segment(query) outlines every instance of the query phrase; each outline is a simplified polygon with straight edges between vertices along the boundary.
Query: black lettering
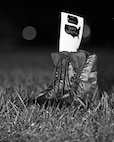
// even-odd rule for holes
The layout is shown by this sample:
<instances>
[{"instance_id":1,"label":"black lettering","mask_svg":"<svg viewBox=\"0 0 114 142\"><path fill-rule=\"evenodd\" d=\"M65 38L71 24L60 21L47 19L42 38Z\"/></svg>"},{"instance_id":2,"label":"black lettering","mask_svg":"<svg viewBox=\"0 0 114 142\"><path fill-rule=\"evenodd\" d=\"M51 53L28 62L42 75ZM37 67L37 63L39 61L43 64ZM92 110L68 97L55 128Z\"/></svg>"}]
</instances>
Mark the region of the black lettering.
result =
<instances>
[{"instance_id":1,"label":"black lettering","mask_svg":"<svg viewBox=\"0 0 114 142\"><path fill-rule=\"evenodd\" d=\"M75 26L65 25L65 31L66 33L71 35L72 37L73 35L73 38L77 36L78 38L79 35L80 27L77 29Z\"/></svg>"},{"instance_id":2,"label":"black lettering","mask_svg":"<svg viewBox=\"0 0 114 142\"><path fill-rule=\"evenodd\" d=\"M69 15L68 16L68 22L76 25L78 24L78 20L77 17L76 17Z\"/></svg>"}]
</instances>

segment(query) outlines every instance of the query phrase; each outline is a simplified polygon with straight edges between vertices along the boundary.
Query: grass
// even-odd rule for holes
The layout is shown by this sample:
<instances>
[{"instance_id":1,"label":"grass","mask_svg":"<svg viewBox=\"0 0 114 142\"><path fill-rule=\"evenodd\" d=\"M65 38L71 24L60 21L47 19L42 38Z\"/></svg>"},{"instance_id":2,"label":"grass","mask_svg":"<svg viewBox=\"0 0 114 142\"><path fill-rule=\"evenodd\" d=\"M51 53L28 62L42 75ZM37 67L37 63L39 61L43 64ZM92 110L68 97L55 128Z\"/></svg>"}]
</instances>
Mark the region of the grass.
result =
<instances>
[{"instance_id":1,"label":"grass","mask_svg":"<svg viewBox=\"0 0 114 142\"><path fill-rule=\"evenodd\" d=\"M0 142L58 142L114 142L114 94L113 89L111 94L107 94L106 92L103 92L102 97L97 96L92 106L88 110L84 107L78 106L78 108L73 105L71 107L67 107L63 106L60 110L58 105L57 108L51 106L45 108L45 104L41 106L37 104L32 105L27 107L25 101L30 98L35 98L41 90L45 89L51 81L50 77L51 79L52 74L48 72L44 72L37 70L32 71L28 70L24 71L17 69L18 70L6 71L1 71L0 74Z\"/></svg>"}]
</instances>

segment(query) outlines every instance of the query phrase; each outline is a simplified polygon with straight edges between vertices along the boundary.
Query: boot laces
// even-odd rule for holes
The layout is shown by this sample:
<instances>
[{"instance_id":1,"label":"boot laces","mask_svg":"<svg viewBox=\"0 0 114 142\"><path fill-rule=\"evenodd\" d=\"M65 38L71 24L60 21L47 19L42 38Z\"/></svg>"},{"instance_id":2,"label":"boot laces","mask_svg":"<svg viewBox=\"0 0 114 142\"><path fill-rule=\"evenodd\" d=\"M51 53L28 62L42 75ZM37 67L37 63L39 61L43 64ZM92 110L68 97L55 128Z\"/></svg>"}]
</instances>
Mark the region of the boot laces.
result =
<instances>
[{"instance_id":1,"label":"boot laces","mask_svg":"<svg viewBox=\"0 0 114 142\"><path fill-rule=\"evenodd\" d=\"M57 97L62 96L64 95L64 91L66 88L64 87L67 87L67 90L70 90L70 86L69 73L69 64L71 61L70 62L70 58L69 56L65 54L61 54L61 56L58 61L56 65L54 70L53 81L53 92L56 99L57 99Z\"/></svg>"}]
</instances>

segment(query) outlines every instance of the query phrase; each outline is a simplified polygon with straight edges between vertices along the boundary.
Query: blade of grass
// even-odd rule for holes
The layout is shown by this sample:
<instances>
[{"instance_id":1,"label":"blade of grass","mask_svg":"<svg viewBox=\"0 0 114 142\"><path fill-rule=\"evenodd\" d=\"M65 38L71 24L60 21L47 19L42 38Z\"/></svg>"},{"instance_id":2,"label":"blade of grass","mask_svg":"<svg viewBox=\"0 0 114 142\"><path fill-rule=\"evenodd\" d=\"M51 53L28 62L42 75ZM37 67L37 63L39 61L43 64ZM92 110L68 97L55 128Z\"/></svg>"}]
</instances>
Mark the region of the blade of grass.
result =
<instances>
[{"instance_id":1,"label":"blade of grass","mask_svg":"<svg viewBox=\"0 0 114 142\"><path fill-rule=\"evenodd\" d=\"M21 97L15 88L15 92L16 94L19 98L25 109L28 114L28 112L27 108L23 101Z\"/></svg>"}]
</instances>

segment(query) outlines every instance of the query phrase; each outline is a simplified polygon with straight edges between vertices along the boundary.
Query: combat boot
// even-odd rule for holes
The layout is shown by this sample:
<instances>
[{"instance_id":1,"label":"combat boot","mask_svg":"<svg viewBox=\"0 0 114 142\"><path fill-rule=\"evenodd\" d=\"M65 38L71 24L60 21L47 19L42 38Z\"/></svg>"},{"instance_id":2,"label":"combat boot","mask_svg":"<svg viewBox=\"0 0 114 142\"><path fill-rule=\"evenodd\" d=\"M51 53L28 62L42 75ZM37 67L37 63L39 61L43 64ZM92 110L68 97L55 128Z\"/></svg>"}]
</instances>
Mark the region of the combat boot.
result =
<instances>
[{"instance_id":1,"label":"combat boot","mask_svg":"<svg viewBox=\"0 0 114 142\"><path fill-rule=\"evenodd\" d=\"M74 98L73 97L74 94L71 93L74 91L71 91L72 85L73 87L74 80L77 80L77 85L76 89L78 86L79 82L80 81L76 79L79 79L80 73L85 63L86 59L86 57L88 53L82 50L78 50L77 52L68 52L64 51L64 52L53 53L51 54L53 63L54 65L53 81L51 85L45 90L39 93L36 99L37 104L38 103L42 103L46 101L51 100L51 102L65 102L69 104L73 101Z\"/></svg>"}]
</instances>

